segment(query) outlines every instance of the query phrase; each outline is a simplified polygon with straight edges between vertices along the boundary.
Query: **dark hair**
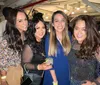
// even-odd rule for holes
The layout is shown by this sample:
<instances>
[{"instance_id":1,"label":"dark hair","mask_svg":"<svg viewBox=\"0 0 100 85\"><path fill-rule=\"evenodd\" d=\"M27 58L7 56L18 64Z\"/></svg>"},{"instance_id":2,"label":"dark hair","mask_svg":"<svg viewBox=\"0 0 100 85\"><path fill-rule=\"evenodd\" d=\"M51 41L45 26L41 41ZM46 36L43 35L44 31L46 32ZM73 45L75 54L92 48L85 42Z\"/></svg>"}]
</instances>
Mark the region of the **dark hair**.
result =
<instances>
[{"instance_id":1,"label":"dark hair","mask_svg":"<svg viewBox=\"0 0 100 85\"><path fill-rule=\"evenodd\" d=\"M31 22L32 26L31 24L30 29L28 29L27 34L28 34L27 38L31 40L32 40L36 37L34 35L36 31L36 28L35 27L40 20L44 25L46 30L46 32L47 34L47 29L46 24L42 16L40 15L43 13L38 13L34 15L32 21ZM43 39L45 37L44 35ZM46 35L46 34L45 34L45 35Z\"/></svg>"},{"instance_id":2,"label":"dark hair","mask_svg":"<svg viewBox=\"0 0 100 85\"><path fill-rule=\"evenodd\" d=\"M34 9L32 11L32 16L34 16L34 14L38 13L38 11Z\"/></svg>"},{"instance_id":3,"label":"dark hair","mask_svg":"<svg viewBox=\"0 0 100 85\"><path fill-rule=\"evenodd\" d=\"M8 46L12 49L16 51L16 49L19 53L22 49L22 44L21 35L17 28L16 27L16 19L18 12L22 12L25 13L26 17L27 16L25 12L23 10L19 9L13 9L12 13L10 15L8 20L7 21L6 28L3 34L4 38L6 38L7 42L8 42ZM27 19L28 21L28 16Z\"/></svg>"},{"instance_id":4,"label":"dark hair","mask_svg":"<svg viewBox=\"0 0 100 85\"><path fill-rule=\"evenodd\" d=\"M72 28L74 28L77 22L77 21L81 20L85 21L86 31L87 38L86 36L86 38L81 45L80 49L78 53L78 57L86 59L85 58L89 59L87 58L91 58L95 55L94 54L97 50L98 46L100 46L100 35L98 31L97 30L97 26L96 19L94 17L87 15L81 15L72 20L71 24Z\"/></svg>"},{"instance_id":5,"label":"dark hair","mask_svg":"<svg viewBox=\"0 0 100 85\"><path fill-rule=\"evenodd\" d=\"M43 14L39 12L37 14L36 12L33 16L33 20L32 18L33 22L37 19L43 19Z\"/></svg>"},{"instance_id":6,"label":"dark hair","mask_svg":"<svg viewBox=\"0 0 100 85\"><path fill-rule=\"evenodd\" d=\"M10 11L14 10L10 7L4 7L2 11L3 16L4 14L5 19L7 19L10 15L12 12Z\"/></svg>"}]
</instances>

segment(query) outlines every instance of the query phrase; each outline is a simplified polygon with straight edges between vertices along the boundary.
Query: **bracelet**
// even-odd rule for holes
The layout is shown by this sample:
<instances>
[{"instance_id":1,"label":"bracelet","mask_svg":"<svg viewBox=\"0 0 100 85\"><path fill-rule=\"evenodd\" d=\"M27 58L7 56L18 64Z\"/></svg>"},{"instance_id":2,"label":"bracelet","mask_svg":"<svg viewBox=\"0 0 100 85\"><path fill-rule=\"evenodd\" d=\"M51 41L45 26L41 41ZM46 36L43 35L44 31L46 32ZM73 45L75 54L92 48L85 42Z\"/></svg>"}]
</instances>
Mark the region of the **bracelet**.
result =
<instances>
[{"instance_id":1,"label":"bracelet","mask_svg":"<svg viewBox=\"0 0 100 85\"><path fill-rule=\"evenodd\" d=\"M2 81L4 78L5 80L7 76L1 76Z\"/></svg>"},{"instance_id":2,"label":"bracelet","mask_svg":"<svg viewBox=\"0 0 100 85\"><path fill-rule=\"evenodd\" d=\"M58 85L58 81L54 82L53 81L53 85Z\"/></svg>"},{"instance_id":3,"label":"bracelet","mask_svg":"<svg viewBox=\"0 0 100 85\"><path fill-rule=\"evenodd\" d=\"M39 64L38 63L37 68L39 71L40 69Z\"/></svg>"}]
</instances>

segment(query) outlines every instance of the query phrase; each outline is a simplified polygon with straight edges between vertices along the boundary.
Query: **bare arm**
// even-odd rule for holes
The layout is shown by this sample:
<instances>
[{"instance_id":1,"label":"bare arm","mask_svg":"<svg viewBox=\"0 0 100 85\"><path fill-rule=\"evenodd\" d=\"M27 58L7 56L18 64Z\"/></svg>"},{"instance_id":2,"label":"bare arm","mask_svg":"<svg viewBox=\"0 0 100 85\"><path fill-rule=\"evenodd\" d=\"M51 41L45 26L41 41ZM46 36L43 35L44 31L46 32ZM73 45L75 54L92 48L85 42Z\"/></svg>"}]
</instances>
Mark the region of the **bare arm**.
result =
<instances>
[{"instance_id":1,"label":"bare arm","mask_svg":"<svg viewBox=\"0 0 100 85\"><path fill-rule=\"evenodd\" d=\"M50 72L54 82L57 82L57 78L56 75L55 70L50 70Z\"/></svg>"}]
</instances>

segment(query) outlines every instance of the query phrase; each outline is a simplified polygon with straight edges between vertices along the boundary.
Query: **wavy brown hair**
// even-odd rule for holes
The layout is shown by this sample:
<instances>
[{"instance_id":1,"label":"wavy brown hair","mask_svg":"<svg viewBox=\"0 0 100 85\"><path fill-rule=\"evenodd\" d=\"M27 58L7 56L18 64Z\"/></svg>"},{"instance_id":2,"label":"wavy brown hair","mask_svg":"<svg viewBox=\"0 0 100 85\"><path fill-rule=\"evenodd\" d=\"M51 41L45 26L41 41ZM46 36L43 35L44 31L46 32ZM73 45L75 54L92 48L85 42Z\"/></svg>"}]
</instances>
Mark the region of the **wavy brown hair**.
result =
<instances>
[{"instance_id":1,"label":"wavy brown hair","mask_svg":"<svg viewBox=\"0 0 100 85\"><path fill-rule=\"evenodd\" d=\"M85 21L86 31L87 38L86 36L86 38L82 43L80 47L80 49L78 53L77 54L78 57L84 59L88 59L92 58L97 50L97 49L100 45L100 35L98 31L97 30L98 27L97 26L96 19L94 17L87 15L81 15L77 17L72 20L71 24L72 28L74 28L76 24L79 20L81 20Z\"/></svg>"},{"instance_id":2,"label":"wavy brown hair","mask_svg":"<svg viewBox=\"0 0 100 85\"><path fill-rule=\"evenodd\" d=\"M12 9L11 13L9 13L9 18L7 19L6 28L3 34L4 37L7 41L9 49L10 48L14 50L14 51L18 50L16 51L21 52L22 50L22 46L23 44L21 38L21 34L20 33L16 27L16 19L18 12L23 12L26 16L28 21L28 17L24 11L20 9Z\"/></svg>"}]
</instances>

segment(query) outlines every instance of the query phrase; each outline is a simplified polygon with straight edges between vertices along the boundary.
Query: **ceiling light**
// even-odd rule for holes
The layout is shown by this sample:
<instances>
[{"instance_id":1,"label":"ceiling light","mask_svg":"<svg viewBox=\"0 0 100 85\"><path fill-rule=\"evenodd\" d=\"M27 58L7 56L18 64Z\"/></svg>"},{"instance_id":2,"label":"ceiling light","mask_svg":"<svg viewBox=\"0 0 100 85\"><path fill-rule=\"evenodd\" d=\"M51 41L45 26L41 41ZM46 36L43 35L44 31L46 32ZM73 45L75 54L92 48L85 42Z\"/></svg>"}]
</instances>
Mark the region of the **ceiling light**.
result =
<instances>
[{"instance_id":1,"label":"ceiling light","mask_svg":"<svg viewBox=\"0 0 100 85\"><path fill-rule=\"evenodd\" d=\"M75 14L75 12L70 13L73 14Z\"/></svg>"},{"instance_id":2,"label":"ceiling light","mask_svg":"<svg viewBox=\"0 0 100 85\"><path fill-rule=\"evenodd\" d=\"M79 6L78 8L75 9L80 10Z\"/></svg>"},{"instance_id":3,"label":"ceiling light","mask_svg":"<svg viewBox=\"0 0 100 85\"><path fill-rule=\"evenodd\" d=\"M64 12L65 13L69 12L65 9Z\"/></svg>"},{"instance_id":4,"label":"ceiling light","mask_svg":"<svg viewBox=\"0 0 100 85\"><path fill-rule=\"evenodd\" d=\"M84 10L84 13L87 13L87 10Z\"/></svg>"},{"instance_id":5,"label":"ceiling light","mask_svg":"<svg viewBox=\"0 0 100 85\"><path fill-rule=\"evenodd\" d=\"M47 19L48 19L48 16L44 17Z\"/></svg>"}]
</instances>

